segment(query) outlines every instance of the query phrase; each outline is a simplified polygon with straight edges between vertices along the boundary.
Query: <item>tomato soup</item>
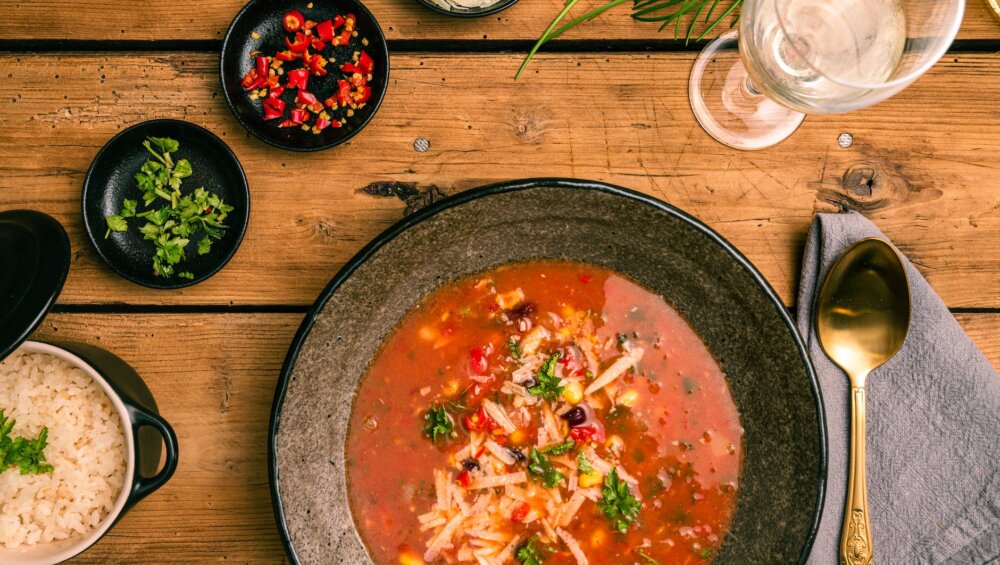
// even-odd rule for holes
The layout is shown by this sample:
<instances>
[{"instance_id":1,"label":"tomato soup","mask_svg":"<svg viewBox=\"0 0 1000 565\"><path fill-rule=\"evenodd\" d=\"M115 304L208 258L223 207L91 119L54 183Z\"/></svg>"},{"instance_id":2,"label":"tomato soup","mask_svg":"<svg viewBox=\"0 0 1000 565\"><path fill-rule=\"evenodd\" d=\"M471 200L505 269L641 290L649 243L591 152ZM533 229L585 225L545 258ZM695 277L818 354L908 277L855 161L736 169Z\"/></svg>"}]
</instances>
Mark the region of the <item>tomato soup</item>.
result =
<instances>
[{"instance_id":1,"label":"tomato soup","mask_svg":"<svg viewBox=\"0 0 1000 565\"><path fill-rule=\"evenodd\" d=\"M356 393L346 448L348 491L355 521L371 556L378 563L514 563L535 564L614 563L677 564L710 562L722 541L734 511L741 463L742 426L723 373L706 346L677 312L660 296L614 272L577 262L534 261L509 265L443 286L415 308L386 340Z\"/></svg>"}]
</instances>

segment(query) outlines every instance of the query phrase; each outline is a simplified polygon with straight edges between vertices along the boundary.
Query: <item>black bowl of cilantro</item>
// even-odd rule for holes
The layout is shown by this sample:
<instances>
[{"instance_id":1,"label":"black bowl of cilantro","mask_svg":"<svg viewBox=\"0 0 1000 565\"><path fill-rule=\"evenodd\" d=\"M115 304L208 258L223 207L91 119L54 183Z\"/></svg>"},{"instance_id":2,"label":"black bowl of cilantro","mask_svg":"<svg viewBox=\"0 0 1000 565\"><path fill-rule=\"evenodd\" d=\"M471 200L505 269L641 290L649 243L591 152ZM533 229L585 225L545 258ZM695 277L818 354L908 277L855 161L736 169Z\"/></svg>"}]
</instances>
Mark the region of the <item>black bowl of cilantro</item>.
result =
<instances>
[{"instance_id":1,"label":"black bowl of cilantro","mask_svg":"<svg viewBox=\"0 0 1000 565\"><path fill-rule=\"evenodd\" d=\"M117 134L98 152L85 178L82 196L82 208L85 230L98 255L118 274L135 283L155 289L177 289L197 284L219 271L233 256L241 243L249 217L249 189L243 169L233 152L221 139L202 127L179 120L162 119L139 123Z\"/></svg>"}]
</instances>

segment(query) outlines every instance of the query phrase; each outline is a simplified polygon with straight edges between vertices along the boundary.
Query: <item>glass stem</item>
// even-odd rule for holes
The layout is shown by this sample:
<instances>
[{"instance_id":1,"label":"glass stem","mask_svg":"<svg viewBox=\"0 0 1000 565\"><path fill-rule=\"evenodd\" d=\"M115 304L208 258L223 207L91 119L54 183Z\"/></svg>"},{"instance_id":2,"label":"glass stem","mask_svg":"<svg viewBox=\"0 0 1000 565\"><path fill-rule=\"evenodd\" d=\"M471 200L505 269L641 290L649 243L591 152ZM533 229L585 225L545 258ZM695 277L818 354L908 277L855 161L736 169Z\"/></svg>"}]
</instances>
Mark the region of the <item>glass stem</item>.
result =
<instances>
[{"instance_id":1,"label":"glass stem","mask_svg":"<svg viewBox=\"0 0 1000 565\"><path fill-rule=\"evenodd\" d=\"M744 94L750 97L758 97L763 96L763 93L757 88L750 75L748 74L745 79L743 83L743 88Z\"/></svg>"}]
</instances>

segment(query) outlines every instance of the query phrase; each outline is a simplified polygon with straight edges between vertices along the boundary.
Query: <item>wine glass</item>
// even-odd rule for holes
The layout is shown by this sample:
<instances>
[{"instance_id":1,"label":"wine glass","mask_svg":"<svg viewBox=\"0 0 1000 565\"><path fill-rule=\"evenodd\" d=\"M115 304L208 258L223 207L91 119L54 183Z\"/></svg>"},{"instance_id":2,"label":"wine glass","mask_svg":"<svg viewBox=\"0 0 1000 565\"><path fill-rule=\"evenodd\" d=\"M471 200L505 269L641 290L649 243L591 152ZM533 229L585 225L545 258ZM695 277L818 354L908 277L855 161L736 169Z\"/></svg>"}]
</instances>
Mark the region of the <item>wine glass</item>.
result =
<instances>
[{"instance_id":1,"label":"wine glass","mask_svg":"<svg viewBox=\"0 0 1000 565\"><path fill-rule=\"evenodd\" d=\"M905 88L926 71L944 54L956 36L964 11L965 0L744 0L739 28L726 33L707 45L696 61L689 82L689 98L695 116L703 128L718 141L733 148L748 150L770 147L792 135L808 113L844 113L878 103Z\"/></svg>"}]
</instances>

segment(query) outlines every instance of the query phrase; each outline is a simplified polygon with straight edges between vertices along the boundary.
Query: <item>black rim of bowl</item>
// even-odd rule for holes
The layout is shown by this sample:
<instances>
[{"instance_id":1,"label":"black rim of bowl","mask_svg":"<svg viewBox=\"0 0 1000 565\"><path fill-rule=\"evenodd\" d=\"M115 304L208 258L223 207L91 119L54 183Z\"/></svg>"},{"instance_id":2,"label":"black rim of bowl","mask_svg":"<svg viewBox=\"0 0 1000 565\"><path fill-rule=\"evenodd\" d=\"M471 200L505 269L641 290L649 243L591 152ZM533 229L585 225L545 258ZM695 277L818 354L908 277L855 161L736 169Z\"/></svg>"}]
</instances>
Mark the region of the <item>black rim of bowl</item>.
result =
<instances>
[{"instance_id":1,"label":"black rim of bowl","mask_svg":"<svg viewBox=\"0 0 1000 565\"><path fill-rule=\"evenodd\" d=\"M91 246L106 265L113 271L122 277L136 284L149 288L160 290L171 290L189 287L204 281L214 275L227 265L240 247L248 225L250 213L250 195L248 182L242 166L232 149L220 138L202 126L182 120L172 119L155 119L134 124L118 133L105 143L95 156L85 176L81 198L81 212L83 219L84 229ZM230 225L227 234L235 231L235 240L231 249L212 268L190 280L184 279L174 279L175 282L161 283L136 277L123 269L106 255L88 218L86 205L88 192L104 187L91 187L94 174L109 148L121 138L138 128L154 126L168 124L192 129L214 141L232 161L239 174L239 184L244 194L246 209L243 222L238 225Z\"/></svg>"},{"instance_id":2,"label":"black rim of bowl","mask_svg":"<svg viewBox=\"0 0 1000 565\"><path fill-rule=\"evenodd\" d=\"M679 209L656 198L622 187L601 182L560 178L537 178L496 183L453 195L403 218L379 235L364 247L337 272L310 308L293 339L278 379L269 422L268 461L269 482L273 509L282 542L290 559L295 563L301 563L294 549L285 519L278 486L277 441L281 418L281 410L289 381L299 353L317 318L333 294L353 274L356 269L383 246L411 227L445 210L482 197L537 188L558 187L599 191L637 201L669 214L695 228L721 247L749 274L772 303L795 343L810 382L818 421L820 444L819 487L817 491L816 511L806 539L796 561L799 565L806 562L815 539L823 509L826 489L828 457L827 434L822 397L815 371L805 345L794 323L780 298L758 269L737 249L720 235L698 219Z\"/></svg>"},{"instance_id":3,"label":"black rim of bowl","mask_svg":"<svg viewBox=\"0 0 1000 565\"><path fill-rule=\"evenodd\" d=\"M502 0L493 6L477 12L465 12L451 11L433 3L431 0L416 0L421 4L429 9L438 13L454 17L467 18L474 18L492 15L504 10L516 4L518 0Z\"/></svg>"},{"instance_id":4,"label":"black rim of bowl","mask_svg":"<svg viewBox=\"0 0 1000 565\"><path fill-rule=\"evenodd\" d=\"M347 0L353 4L374 23L372 35L366 35L370 42L376 42L378 47L386 53L386 66L384 80L381 88L373 92L372 99L367 103L372 107L367 116L358 122L354 129L326 143L314 146L305 146L282 142L264 134L258 125L251 123L238 109L227 88L227 72L238 72L227 70L226 52L230 49L235 28L251 9L262 0L249 0L232 20L224 37L220 53L219 74L222 93L232 114L243 127L256 138L274 147L297 152L314 152L329 149L349 141L366 127L378 112L388 89L390 74L390 54L384 34L378 21L366 6L359 0ZM239 81L243 77L229 77L229 80Z\"/></svg>"}]
</instances>

